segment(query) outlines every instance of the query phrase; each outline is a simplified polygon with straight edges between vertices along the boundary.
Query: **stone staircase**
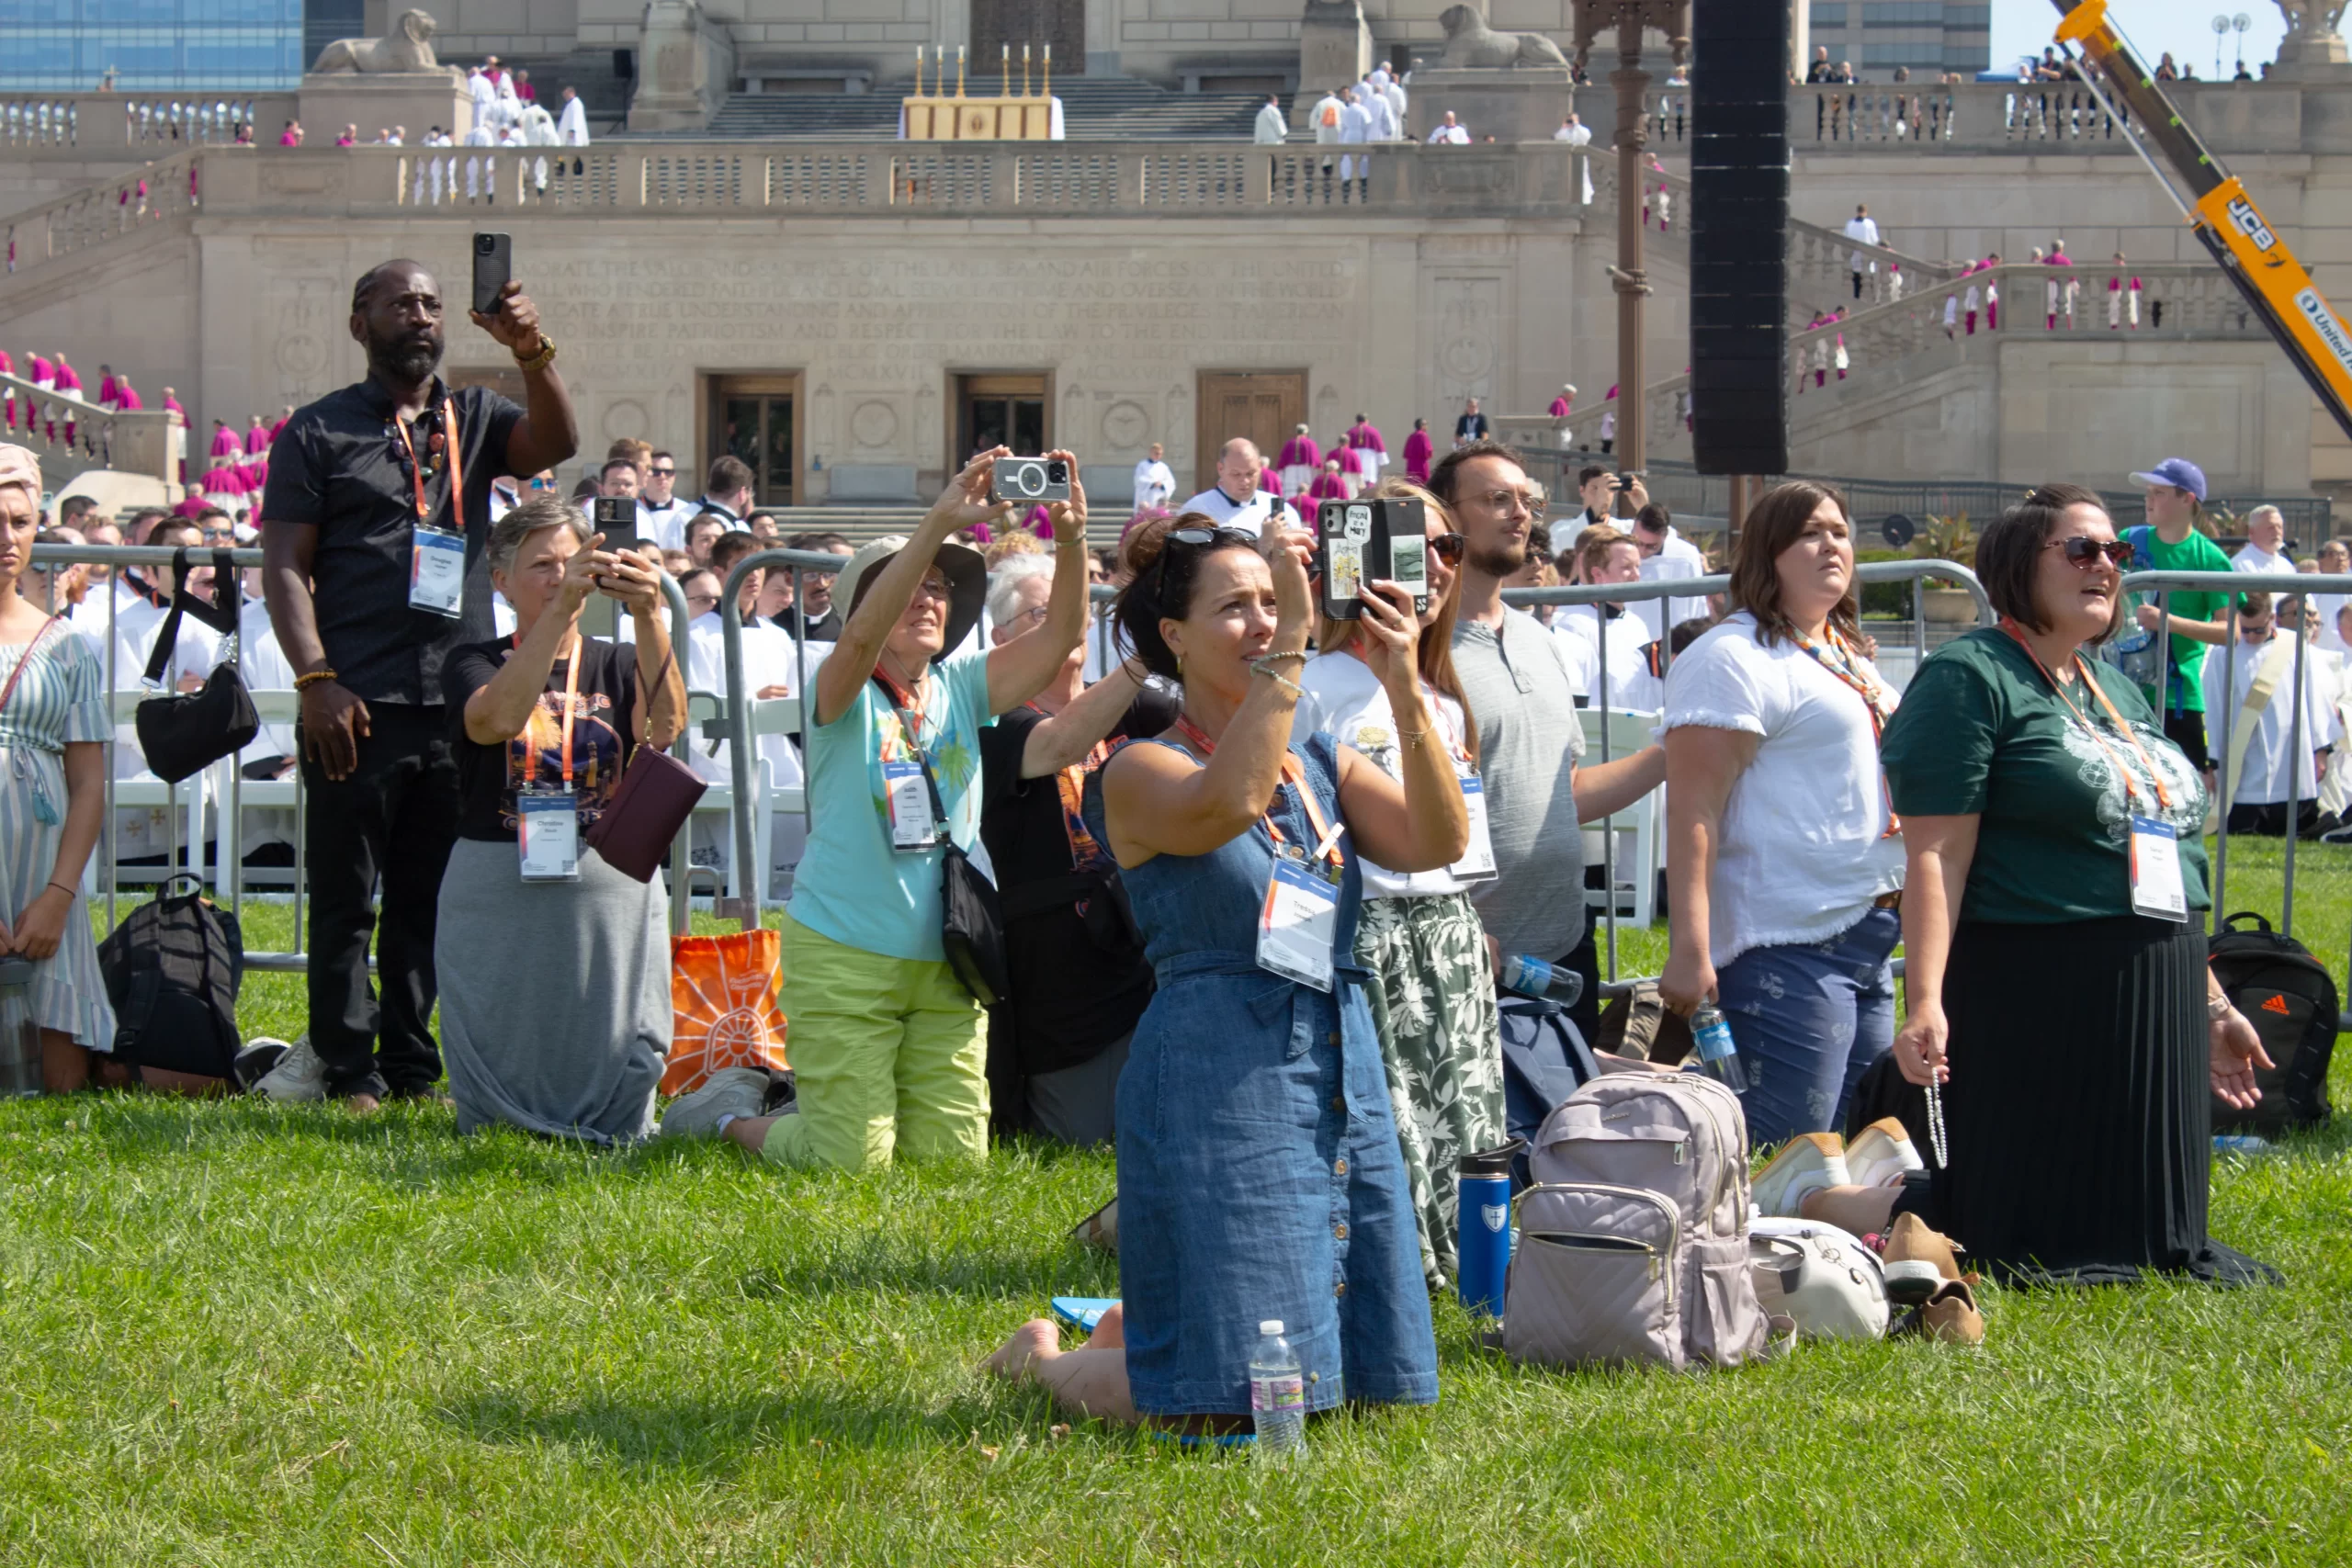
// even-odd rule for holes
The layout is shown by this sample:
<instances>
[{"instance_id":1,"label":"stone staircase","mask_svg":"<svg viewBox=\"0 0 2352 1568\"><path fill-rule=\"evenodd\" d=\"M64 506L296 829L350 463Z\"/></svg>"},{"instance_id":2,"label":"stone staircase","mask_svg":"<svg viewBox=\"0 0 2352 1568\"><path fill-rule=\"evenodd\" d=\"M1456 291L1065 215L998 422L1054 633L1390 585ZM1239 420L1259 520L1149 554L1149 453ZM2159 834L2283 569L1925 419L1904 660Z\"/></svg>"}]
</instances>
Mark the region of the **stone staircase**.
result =
<instances>
[{"instance_id":1,"label":"stone staircase","mask_svg":"<svg viewBox=\"0 0 2352 1568\"><path fill-rule=\"evenodd\" d=\"M1136 78L1076 76L1057 79L1054 95L1063 103L1066 134L1069 140L1249 140L1262 96L1252 94L1182 94ZM861 94L786 92L730 95L705 130L654 133L628 140L837 140L867 136L888 138L896 133L902 93L895 83ZM993 78L967 83L967 92L993 91Z\"/></svg>"}]
</instances>

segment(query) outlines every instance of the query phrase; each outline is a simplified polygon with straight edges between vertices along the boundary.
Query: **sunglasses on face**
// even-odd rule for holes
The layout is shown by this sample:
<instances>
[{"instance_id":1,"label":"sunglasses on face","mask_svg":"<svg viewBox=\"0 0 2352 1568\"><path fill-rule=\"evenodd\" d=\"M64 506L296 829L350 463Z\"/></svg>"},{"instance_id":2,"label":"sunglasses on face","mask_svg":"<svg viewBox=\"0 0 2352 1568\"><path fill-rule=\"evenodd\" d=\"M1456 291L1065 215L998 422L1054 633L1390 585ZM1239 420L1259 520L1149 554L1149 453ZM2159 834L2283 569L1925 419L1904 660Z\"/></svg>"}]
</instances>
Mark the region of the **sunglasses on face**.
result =
<instances>
[{"instance_id":1,"label":"sunglasses on face","mask_svg":"<svg viewBox=\"0 0 2352 1568\"><path fill-rule=\"evenodd\" d=\"M1427 547L1442 562L1450 566L1459 564L1467 545L1464 536L1459 533L1446 533L1429 539Z\"/></svg>"},{"instance_id":2,"label":"sunglasses on face","mask_svg":"<svg viewBox=\"0 0 2352 1568\"><path fill-rule=\"evenodd\" d=\"M673 477L677 471L673 467L665 468L662 467L651 468L650 473L655 477Z\"/></svg>"},{"instance_id":3,"label":"sunglasses on face","mask_svg":"<svg viewBox=\"0 0 2352 1568\"><path fill-rule=\"evenodd\" d=\"M2122 540L2099 540L2085 536L2075 536L2064 539L2052 541L2043 547L2063 550L2066 559L2079 569L2087 569L2101 557L2120 570L2130 566L2135 556L2133 545Z\"/></svg>"}]
</instances>

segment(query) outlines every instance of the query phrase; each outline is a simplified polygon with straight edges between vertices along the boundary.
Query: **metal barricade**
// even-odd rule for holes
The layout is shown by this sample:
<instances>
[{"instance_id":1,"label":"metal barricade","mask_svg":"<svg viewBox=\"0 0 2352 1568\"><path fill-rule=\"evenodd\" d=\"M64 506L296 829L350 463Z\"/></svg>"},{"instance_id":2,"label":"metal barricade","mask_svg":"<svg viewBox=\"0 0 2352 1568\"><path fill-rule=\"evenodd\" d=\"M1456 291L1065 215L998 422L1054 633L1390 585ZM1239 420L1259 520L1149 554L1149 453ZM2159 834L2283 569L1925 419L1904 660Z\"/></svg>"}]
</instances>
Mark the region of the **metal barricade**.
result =
<instances>
[{"instance_id":1,"label":"metal barricade","mask_svg":"<svg viewBox=\"0 0 2352 1568\"><path fill-rule=\"evenodd\" d=\"M2211 894L2215 919L2227 916L2231 809L2243 776L2233 776L2233 738L2240 716L2236 691L2236 664L2240 650L2240 594L2265 592L2278 600L2291 596L2352 595L2352 576L2225 571L2139 571L2123 577L2126 592L2154 592L2170 628L2171 594L2187 591L2224 594L2221 644L2208 647L2205 659L2222 659L2222 711L2218 726L2208 710L2208 750L2216 776L2214 794L2217 821ZM2295 927L2298 830L2304 793L2305 718L2312 661L2308 656L2310 640L2298 626L2293 648L2286 805L2279 931L2291 937ZM2164 660L2168 688L2174 669L2169 645Z\"/></svg>"},{"instance_id":2,"label":"metal barricade","mask_svg":"<svg viewBox=\"0 0 2352 1568\"><path fill-rule=\"evenodd\" d=\"M183 814L199 829L208 792L218 814L212 873L216 891L225 892L232 915L241 915L247 879L243 858L244 777L238 755L233 754L168 791L169 842L157 886L183 874L204 878L205 845L200 832L192 832L185 874L180 869L179 830ZM116 840L118 826L117 731L146 696L169 694L160 688L118 691L117 649L120 600L111 577L104 588L105 673L110 722L105 742L106 786L98 866L105 884L106 926L114 929L122 881ZM300 765L293 770L294 862L290 882L294 945L287 951L247 951L245 968L264 972L307 972L309 962L305 936L307 792ZM102 565L118 573L130 567L169 568L178 551L170 547L97 547L36 544L30 560L35 570L74 565ZM672 928L683 934L689 908L683 875L688 836L683 829L673 850ZM288 691L254 693L265 723L293 723L298 708ZM689 619L682 590L665 572L660 581L680 637ZM257 547L229 548L230 563L240 571L264 566L264 553ZM192 568L211 568L216 549L193 546L188 552ZM684 728L671 750L683 758L689 743ZM53 597L54 570L43 574L43 592ZM95 636L96 630L77 616L75 629ZM177 804L182 789L193 792L187 808ZM95 593L78 607L87 611L97 602Z\"/></svg>"}]
</instances>

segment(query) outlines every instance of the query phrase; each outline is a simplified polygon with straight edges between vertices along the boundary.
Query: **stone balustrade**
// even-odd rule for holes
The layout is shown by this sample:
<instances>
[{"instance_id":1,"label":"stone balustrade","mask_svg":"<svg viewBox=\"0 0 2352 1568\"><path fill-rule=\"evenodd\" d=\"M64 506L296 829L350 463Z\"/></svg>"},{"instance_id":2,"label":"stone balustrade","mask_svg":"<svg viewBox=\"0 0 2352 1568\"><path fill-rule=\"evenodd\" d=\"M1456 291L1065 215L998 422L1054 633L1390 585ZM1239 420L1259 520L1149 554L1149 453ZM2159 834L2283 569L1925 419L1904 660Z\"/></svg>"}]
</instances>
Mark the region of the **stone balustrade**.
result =
<instances>
[{"instance_id":1,"label":"stone balustrade","mask_svg":"<svg viewBox=\"0 0 2352 1568\"><path fill-rule=\"evenodd\" d=\"M1788 334L1787 382L1793 396L1834 386L1841 378L1838 354L1842 344L1849 375L1940 348L1955 355L1978 341L2111 333L2173 340L2266 338L2267 333L2219 268L2201 264L2163 264L2129 267L2119 276L2141 280L2135 327L2127 289L2109 293L2109 281L2120 274L2110 265L2056 268L2019 264L1956 277L1853 312L1842 321ZM1500 439L1540 448L1598 449L1609 402L1594 400L1564 417L1506 413L1494 420ZM1644 392L1652 451L1680 443L1690 416L1690 379L1687 372L1653 382ZM1998 291L1998 327L1994 326L1987 288ZM1972 294L1976 322L1969 329Z\"/></svg>"},{"instance_id":2,"label":"stone balustrade","mask_svg":"<svg viewBox=\"0 0 2352 1568\"><path fill-rule=\"evenodd\" d=\"M186 152L111 179L96 182L63 197L0 220L0 233L6 237L6 268L9 278L37 272L195 211L199 202L202 158L232 153L250 159L251 149L223 149L209 153Z\"/></svg>"},{"instance_id":3,"label":"stone balustrade","mask_svg":"<svg viewBox=\"0 0 2352 1568\"><path fill-rule=\"evenodd\" d=\"M137 473L175 484L185 452L186 426L179 417L161 409L109 412L75 395L46 390L19 377L0 374L0 440L32 449L52 472L98 468Z\"/></svg>"},{"instance_id":4,"label":"stone balustrade","mask_svg":"<svg viewBox=\"0 0 2352 1568\"><path fill-rule=\"evenodd\" d=\"M285 120L298 117L293 93L202 96L159 94L81 93L33 95L0 94L0 157L20 160L166 156L194 146L234 144L238 126L251 124L255 140L274 148Z\"/></svg>"}]
</instances>

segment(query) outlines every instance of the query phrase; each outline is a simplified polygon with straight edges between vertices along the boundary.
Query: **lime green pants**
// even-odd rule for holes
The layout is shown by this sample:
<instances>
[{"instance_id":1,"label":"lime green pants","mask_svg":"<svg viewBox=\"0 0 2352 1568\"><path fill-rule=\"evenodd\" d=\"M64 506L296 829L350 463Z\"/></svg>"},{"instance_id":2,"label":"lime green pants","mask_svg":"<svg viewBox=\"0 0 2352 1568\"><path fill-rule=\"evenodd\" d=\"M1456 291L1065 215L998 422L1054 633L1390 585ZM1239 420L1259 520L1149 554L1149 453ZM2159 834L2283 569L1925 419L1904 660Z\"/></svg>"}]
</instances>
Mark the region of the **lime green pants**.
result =
<instances>
[{"instance_id":1,"label":"lime green pants","mask_svg":"<svg viewBox=\"0 0 2352 1568\"><path fill-rule=\"evenodd\" d=\"M914 1158L985 1158L989 1110L984 1013L946 963L893 958L848 946L794 921L787 913L783 925L783 1008L788 1019L787 1052L796 1078L798 1112L776 1120L762 1145L763 1158L792 1166L864 1170L888 1166L897 1151Z\"/></svg>"}]
</instances>

